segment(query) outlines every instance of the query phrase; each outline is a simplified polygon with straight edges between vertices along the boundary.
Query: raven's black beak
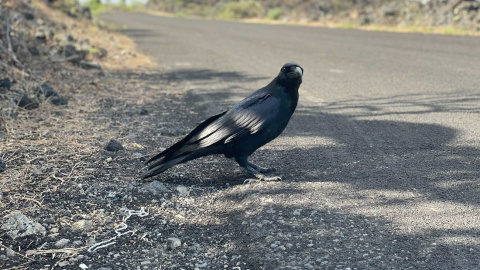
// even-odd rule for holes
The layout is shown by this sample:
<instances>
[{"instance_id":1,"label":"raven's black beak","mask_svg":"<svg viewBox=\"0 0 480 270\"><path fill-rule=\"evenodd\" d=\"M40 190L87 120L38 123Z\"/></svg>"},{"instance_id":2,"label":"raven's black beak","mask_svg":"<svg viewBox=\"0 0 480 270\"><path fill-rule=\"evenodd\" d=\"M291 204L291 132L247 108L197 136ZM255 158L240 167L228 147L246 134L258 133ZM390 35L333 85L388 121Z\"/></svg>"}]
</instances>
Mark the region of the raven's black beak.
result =
<instances>
[{"instance_id":1,"label":"raven's black beak","mask_svg":"<svg viewBox=\"0 0 480 270\"><path fill-rule=\"evenodd\" d=\"M303 76L303 71L301 67L297 66L296 69L296 71L301 75L299 76Z\"/></svg>"}]
</instances>

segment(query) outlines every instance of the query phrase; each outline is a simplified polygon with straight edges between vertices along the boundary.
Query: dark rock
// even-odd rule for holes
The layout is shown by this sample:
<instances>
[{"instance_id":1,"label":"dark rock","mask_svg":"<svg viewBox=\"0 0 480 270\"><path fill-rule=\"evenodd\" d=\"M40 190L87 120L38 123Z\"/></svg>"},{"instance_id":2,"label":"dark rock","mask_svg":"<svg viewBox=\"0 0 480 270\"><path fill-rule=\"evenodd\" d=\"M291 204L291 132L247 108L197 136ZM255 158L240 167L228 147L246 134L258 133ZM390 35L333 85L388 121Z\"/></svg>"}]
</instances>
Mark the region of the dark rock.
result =
<instances>
[{"instance_id":1,"label":"dark rock","mask_svg":"<svg viewBox=\"0 0 480 270\"><path fill-rule=\"evenodd\" d=\"M84 6L79 8L79 11L82 17L88 20L91 20L92 18L92 16L90 8L88 6Z\"/></svg>"},{"instance_id":2,"label":"dark rock","mask_svg":"<svg viewBox=\"0 0 480 270\"><path fill-rule=\"evenodd\" d=\"M114 152L119 151L124 149L124 148L121 143L114 139L111 139L105 147L105 150Z\"/></svg>"},{"instance_id":3,"label":"dark rock","mask_svg":"<svg viewBox=\"0 0 480 270\"><path fill-rule=\"evenodd\" d=\"M1 174L4 170L5 172L6 166L6 165L4 161L0 159L0 172Z\"/></svg>"},{"instance_id":4,"label":"dark rock","mask_svg":"<svg viewBox=\"0 0 480 270\"><path fill-rule=\"evenodd\" d=\"M384 16L389 17L395 17L397 14L397 10L395 8L391 7L387 7L384 11Z\"/></svg>"},{"instance_id":5,"label":"dark rock","mask_svg":"<svg viewBox=\"0 0 480 270\"><path fill-rule=\"evenodd\" d=\"M78 50L77 52L76 47L72 44L68 44L66 45L65 45L63 50L65 57L70 57L75 55L79 55Z\"/></svg>"},{"instance_id":6,"label":"dark rock","mask_svg":"<svg viewBox=\"0 0 480 270\"><path fill-rule=\"evenodd\" d=\"M362 25L367 25L371 23L372 23L372 19L366 16L362 16L361 18L360 16L359 24Z\"/></svg>"},{"instance_id":7,"label":"dark rock","mask_svg":"<svg viewBox=\"0 0 480 270\"><path fill-rule=\"evenodd\" d=\"M26 109L29 110L37 109L39 106L39 102L34 99L30 98L28 95L24 94L21 98L19 102L18 101L18 106Z\"/></svg>"},{"instance_id":8,"label":"dark rock","mask_svg":"<svg viewBox=\"0 0 480 270\"><path fill-rule=\"evenodd\" d=\"M149 113L149 111L147 109L143 108L142 108L139 113L141 115L148 115Z\"/></svg>"},{"instance_id":9,"label":"dark rock","mask_svg":"<svg viewBox=\"0 0 480 270\"><path fill-rule=\"evenodd\" d=\"M76 40L72 35L68 34L66 36L66 40L69 42L75 42Z\"/></svg>"},{"instance_id":10,"label":"dark rock","mask_svg":"<svg viewBox=\"0 0 480 270\"><path fill-rule=\"evenodd\" d=\"M10 90L12 83L9 78L3 78L5 79L0 79L0 93L4 93L9 90Z\"/></svg>"},{"instance_id":11,"label":"dark rock","mask_svg":"<svg viewBox=\"0 0 480 270\"><path fill-rule=\"evenodd\" d=\"M43 221L47 224L53 224L55 222L53 218L47 218Z\"/></svg>"},{"instance_id":12,"label":"dark rock","mask_svg":"<svg viewBox=\"0 0 480 270\"><path fill-rule=\"evenodd\" d=\"M40 56L41 54L39 50L36 46L29 46L28 49L30 53L34 56Z\"/></svg>"},{"instance_id":13,"label":"dark rock","mask_svg":"<svg viewBox=\"0 0 480 270\"><path fill-rule=\"evenodd\" d=\"M28 12L24 12L23 15L26 20L33 20L35 17L33 13Z\"/></svg>"},{"instance_id":14,"label":"dark rock","mask_svg":"<svg viewBox=\"0 0 480 270\"><path fill-rule=\"evenodd\" d=\"M39 28L35 31L34 36L34 37L38 40L42 42L45 42L47 39L47 32L45 28Z\"/></svg>"},{"instance_id":15,"label":"dark rock","mask_svg":"<svg viewBox=\"0 0 480 270\"><path fill-rule=\"evenodd\" d=\"M101 70L97 75L100 77L104 77L105 75L104 71Z\"/></svg>"},{"instance_id":16,"label":"dark rock","mask_svg":"<svg viewBox=\"0 0 480 270\"><path fill-rule=\"evenodd\" d=\"M74 18L76 19L77 17L77 15L69 10L67 11L66 12L66 13L69 17Z\"/></svg>"},{"instance_id":17,"label":"dark rock","mask_svg":"<svg viewBox=\"0 0 480 270\"><path fill-rule=\"evenodd\" d=\"M55 96L58 96L58 94L48 82L46 82L36 88L35 90L35 94L39 97L43 96L43 97L47 98Z\"/></svg>"},{"instance_id":18,"label":"dark rock","mask_svg":"<svg viewBox=\"0 0 480 270\"><path fill-rule=\"evenodd\" d=\"M68 104L68 98L60 97L53 97L51 100L52 104L57 105L55 106L66 105Z\"/></svg>"}]
</instances>

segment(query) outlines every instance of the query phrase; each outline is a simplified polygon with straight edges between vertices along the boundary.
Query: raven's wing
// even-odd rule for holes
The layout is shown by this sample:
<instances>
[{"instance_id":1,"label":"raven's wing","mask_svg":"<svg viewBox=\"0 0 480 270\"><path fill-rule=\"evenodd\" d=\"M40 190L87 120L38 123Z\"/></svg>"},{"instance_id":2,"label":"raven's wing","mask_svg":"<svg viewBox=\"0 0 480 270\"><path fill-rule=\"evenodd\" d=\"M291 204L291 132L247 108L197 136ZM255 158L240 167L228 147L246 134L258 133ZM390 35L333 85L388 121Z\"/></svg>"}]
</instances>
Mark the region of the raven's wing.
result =
<instances>
[{"instance_id":1,"label":"raven's wing","mask_svg":"<svg viewBox=\"0 0 480 270\"><path fill-rule=\"evenodd\" d=\"M169 161L189 154L201 149L206 150L209 146L226 144L242 138L247 135L256 133L273 120L278 113L280 105L280 101L267 93L260 93L245 99L227 111L212 117L203 122L192 131L184 138L169 148L149 160L147 164L153 162L149 167L154 167Z\"/></svg>"},{"instance_id":2,"label":"raven's wing","mask_svg":"<svg viewBox=\"0 0 480 270\"><path fill-rule=\"evenodd\" d=\"M201 131L196 136L192 136L188 142L189 145L200 147L206 147L221 142L225 144L242 138L249 134L253 134L256 133L263 128L275 118L279 111L280 101L269 94L264 93L260 94L254 95L244 100L233 107L224 115L213 122Z\"/></svg>"}]
</instances>

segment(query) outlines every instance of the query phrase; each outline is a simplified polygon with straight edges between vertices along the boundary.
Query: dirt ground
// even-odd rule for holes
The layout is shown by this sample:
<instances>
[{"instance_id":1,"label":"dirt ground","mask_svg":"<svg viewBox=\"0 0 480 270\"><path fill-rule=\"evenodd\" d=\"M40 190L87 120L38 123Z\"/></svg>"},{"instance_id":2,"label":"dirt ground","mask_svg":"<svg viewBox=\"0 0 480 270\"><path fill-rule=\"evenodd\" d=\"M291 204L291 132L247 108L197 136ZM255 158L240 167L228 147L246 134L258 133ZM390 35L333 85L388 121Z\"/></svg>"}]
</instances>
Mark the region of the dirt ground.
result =
<instances>
[{"instance_id":1,"label":"dirt ground","mask_svg":"<svg viewBox=\"0 0 480 270\"><path fill-rule=\"evenodd\" d=\"M6 169L0 173L0 209L1 223L6 224L8 214L20 212L33 224L41 225L44 229L34 234L16 238L9 237L7 228L2 227L0 238L0 269L77 269L86 265L92 270L104 266L110 269L152 268L150 264L159 266L165 255L162 246L180 227L184 219L179 210L180 205L190 202L178 194L201 195L207 188L183 188L180 183L156 183L150 188L136 181L145 159L157 150L143 146L147 144L166 146L186 131L185 120L190 118L179 109L187 107L181 93L175 92L168 77L163 77L148 58L136 52L132 40L111 31L99 29L88 23L74 20L54 11L38 6L52 20L67 25L68 31L78 37L88 37L92 43L98 44L108 50L109 56L100 62L104 70L85 70L68 63L38 61L26 63L36 76L23 76L17 67L12 66L7 75L13 78L18 87L31 87L47 81L63 96L69 99L68 105L56 106L45 100L37 109L29 110L17 107L15 118L1 118L4 131L0 135L0 158ZM117 238L115 245L92 252L88 251L94 244L112 238L125 221L128 226L128 233ZM117 152L104 150L111 138L119 141L124 149ZM137 210L144 209L149 215L125 219L128 209ZM139 260L146 251L150 257ZM184 244L179 250L186 251Z\"/></svg>"},{"instance_id":2,"label":"dirt ground","mask_svg":"<svg viewBox=\"0 0 480 270\"><path fill-rule=\"evenodd\" d=\"M319 113L323 109L317 106L308 107L306 98L282 136L254 154L252 160L264 166L276 166L287 179L281 182L244 185L243 180L248 177L235 163L222 157L208 157L174 167L147 183L138 182L145 162L150 156L175 142L202 120L225 109L266 78L247 76L236 69L199 70L176 72L163 68L160 55L158 68L146 57L137 52L131 40L114 32L78 22L52 11L42 9L48 17L65 23L71 34L88 37L93 44L108 50L108 57L99 61L103 70L86 70L67 62L28 61L40 80L25 76L17 68L7 74L16 80L15 89L30 88L48 81L62 97L68 98L68 105L55 106L47 98L34 111L17 107L13 118L1 118L4 130L0 135L0 159L6 166L0 174L0 269L345 269L476 269L480 263L479 259L477 202L478 148L454 148L445 143L455 136L453 129L430 124L423 125L396 121L367 121L350 118L342 114ZM431 173L463 177L464 173L476 183L442 189L430 182ZM370 145L376 143L385 145L385 159ZM203 90L189 92L188 78L195 81ZM201 51L192 51L189 62L197 61ZM226 80L238 84L237 88L218 84ZM409 170L412 164L424 164L422 170ZM395 101L376 100L389 108ZM111 139L122 145L112 152ZM148 32L136 30L133 34L148 37ZM167 59L177 60L181 55L171 53ZM341 147L329 147L337 142L333 138L340 138ZM358 105L354 102L343 105L355 109ZM359 139L353 130L366 135ZM321 127L325 137L316 136ZM424 233L415 232L419 228L427 228ZM222 48L222 40L216 40L218 47ZM182 31L178 26L171 31ZM1 102L9 100L2 95Z\"/></svg>"},{"instance_id":3,"label":"dirt ground","mask_svg":"<svg viewBox=\"0 0 480 270\"><path fill-rule=\"evenodd\" d=\"M235 235L245 233L225 225L227 219L234 218L239 225L243 223L235 214L243 198L256 195L263 190L243 185L243 180L249 176L238 169L226 172L224 168L237 168L236 164L223 158L210 157L171 169L152 183L139 183L139 176L148 157L177 140L203 119L204 114L194 111L187 92L183 92L178 78L158 68L146 57L136 52L132 40L108 30L101 30L87 23L73 20L55 11L38 7L50 18L66 25L74 35L88 37L91 42L107 49L109 56L100 62L103 71L81 69L69 63L44 63L41 69L32 62L30 68L38 77L20 77L17 67L9 74L16 77L17 84L32 87L47 80L63 96L69 99L68 105L56 106L46 100L35 110L16 108L16 117L3 119L4 132L0 135L0 156L6 168L1 175L0 211L1 223L16 222L17 230L3 226L0 235L0 269L201 269L258 269L258 264L248 258L248 243ZM21 226L22 221L9 218L19 212L28 219L24 223L39 230L16 237L9 236L14 232L20 234L29 230ZM123 145L120 151L106 151L111 138ZM217 207L215 201L232 201L228 209Z\"/></svg>"}]
</instances>

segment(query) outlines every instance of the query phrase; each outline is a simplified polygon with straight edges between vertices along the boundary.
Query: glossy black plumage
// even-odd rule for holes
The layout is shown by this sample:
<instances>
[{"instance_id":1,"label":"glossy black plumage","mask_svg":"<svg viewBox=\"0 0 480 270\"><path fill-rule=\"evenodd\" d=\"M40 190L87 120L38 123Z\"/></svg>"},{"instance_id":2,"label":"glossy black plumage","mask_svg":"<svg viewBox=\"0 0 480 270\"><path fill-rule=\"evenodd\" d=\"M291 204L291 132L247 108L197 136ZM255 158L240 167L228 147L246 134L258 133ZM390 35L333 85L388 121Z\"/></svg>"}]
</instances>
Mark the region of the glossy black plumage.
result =
<instances>
[{"instance_id":1,"label":"glossy black plumage","mask_svg":"<svg viewBox=\"0 0 480 270\"><path fill-rule=\"evenodd\" d=\"M280 135L288 123L297 105L298 99L298 89L302 81L303 69L295 63L287 63L282 68L279 74L271 83L255 92L228 110L212 117L203 122L182 139L169 148L150 159L147 163L149 167L147 172L142 175L143 179L156 175L177 164L208 155L217 154L223 154L228 158L234 158L238 164L253 174L260 180L280 180L280 177L267 177L261 173L270 171L248 162L248 157L257 149Z\"/></svg>"}]
</instances>

